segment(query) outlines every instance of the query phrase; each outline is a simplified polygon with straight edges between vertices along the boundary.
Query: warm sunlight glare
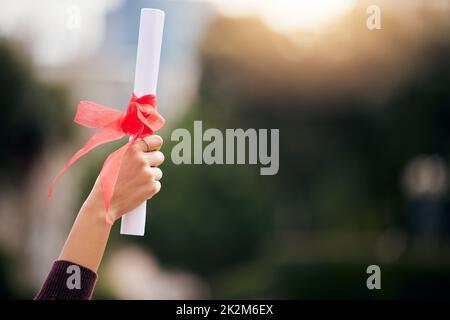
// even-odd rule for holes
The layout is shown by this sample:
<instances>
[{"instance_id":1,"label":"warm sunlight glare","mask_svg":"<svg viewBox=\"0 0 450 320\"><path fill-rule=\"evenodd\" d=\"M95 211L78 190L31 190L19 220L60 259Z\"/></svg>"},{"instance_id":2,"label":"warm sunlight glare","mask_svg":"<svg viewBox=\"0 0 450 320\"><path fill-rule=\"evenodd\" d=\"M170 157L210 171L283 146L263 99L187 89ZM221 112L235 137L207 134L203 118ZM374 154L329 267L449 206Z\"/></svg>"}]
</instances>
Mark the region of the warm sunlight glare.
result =
<instances>
[{"instance_id":1,"label":"warm sunlight glare","mask_svg":"<svg viewBox=\"0 0 450 320\"><path fill-rule=\"evenodd\" d=\"M220 11L225 14L234 16L247 15L258 15L267 25L276 30L282 32L291 32L299 30L311 30L319 28L330 21L334 18L351 10L355 4L355 0L209 0L217 5Z\"/></svg>"}]
</instances>

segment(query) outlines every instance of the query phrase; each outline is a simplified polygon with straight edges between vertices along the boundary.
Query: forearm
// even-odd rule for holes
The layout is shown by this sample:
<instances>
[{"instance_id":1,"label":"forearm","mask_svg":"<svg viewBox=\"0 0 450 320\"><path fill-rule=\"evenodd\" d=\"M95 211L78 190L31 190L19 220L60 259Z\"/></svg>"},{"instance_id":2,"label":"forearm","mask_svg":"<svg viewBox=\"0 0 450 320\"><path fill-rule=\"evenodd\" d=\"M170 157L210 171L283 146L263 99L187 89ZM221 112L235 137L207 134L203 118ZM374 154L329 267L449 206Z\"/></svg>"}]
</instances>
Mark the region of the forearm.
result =
<instances>
[{"instance_id":1,"label":"forearm","mask_svg":"<svg viewBox=\"0 0 450 320\"><path fill-rule=\"evenodd\" d=\"M101 196L92 192L81 208L74 224L59 257L59 260L71 261L81 265L95 272L97 272L103 256L110 233L111 227L105 220L105 213Z\"/></svg>"},{"instance_id":2,"label":"forearm","mask_svg":"<svg viewBox=\"0 0 450 320\"><path fill-rule=\"evenodd\" d=\"M111 228L110 224L106 223L105 213L101 196L95 186L90 195L80 210L71 231L61 252L57 261L55 261L41 289L38 293L35 299L39 300L58 299L90 299L95 286L97 276L97 272L105 250ZM68 284L72 275L74 265L78 265L79 275L79 287L72 287Z\"/></svg>"}]
</instances>

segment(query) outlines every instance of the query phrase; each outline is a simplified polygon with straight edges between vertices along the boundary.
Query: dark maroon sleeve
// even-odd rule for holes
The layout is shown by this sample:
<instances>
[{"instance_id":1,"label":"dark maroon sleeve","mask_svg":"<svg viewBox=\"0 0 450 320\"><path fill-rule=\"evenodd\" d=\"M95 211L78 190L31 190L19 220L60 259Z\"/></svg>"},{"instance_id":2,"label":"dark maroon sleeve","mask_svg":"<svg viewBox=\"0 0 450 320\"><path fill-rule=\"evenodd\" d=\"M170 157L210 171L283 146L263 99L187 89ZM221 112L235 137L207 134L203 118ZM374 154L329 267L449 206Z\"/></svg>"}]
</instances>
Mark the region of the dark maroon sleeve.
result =
<instances>
[{"instance_id":1,"label":"dark maroon sleeve","mask_svg":"<svg viewBox=\"0 0 450 320\"><path fill-rule=\"evenodd\" d=\"M91 270L78 264L69 261L57 260L53 264L51 269L41 289L35 298L35 300L87 300L91 298L97 279L97 274Z\"/></svg>"}]
</instances>

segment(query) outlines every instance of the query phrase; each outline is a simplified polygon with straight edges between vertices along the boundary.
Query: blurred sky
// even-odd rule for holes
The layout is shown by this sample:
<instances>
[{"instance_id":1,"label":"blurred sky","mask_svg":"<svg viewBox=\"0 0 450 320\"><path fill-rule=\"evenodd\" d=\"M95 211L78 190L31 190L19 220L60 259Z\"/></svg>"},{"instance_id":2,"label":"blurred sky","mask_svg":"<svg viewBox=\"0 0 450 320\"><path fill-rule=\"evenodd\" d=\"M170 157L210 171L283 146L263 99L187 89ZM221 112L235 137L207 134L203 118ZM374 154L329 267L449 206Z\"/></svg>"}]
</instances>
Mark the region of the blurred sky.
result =
<instances>
[{"instance_id":1,"label":"blurred sky","mask_svg":"<svg viewBox=\"0 0 450 320\"><path fill-rule=\"evenodd\" d=\"M208 22L205 16L201 17L197 14L201 11L208 11L208 15L223 14L231 16L251 15L260 17L269 27L282 32L290 32L301 29L316 29L355 7L357 0L317 0L313 1L301 0L164 0L157 1L102 0L91 1L87 0L43 0L39 1L27 0L11 1L1 0L0 5L0 34L29 41L36 62L51 65L58 65L67 63L74 59L87 56L99 48L104 36L109 32L107 22L109 15L127 14L129 28L121 29L121 37L126 34L125 42L133 46L137 37L130 33L123 31L135 31L135 23L128 18L135 17L131 12L142 7L156 7L167 11L169 23L174 22L180 34L186 34L186 29L182 27L183 20L200 23L195 33L200 33L200 29L204 28L203 22ZM425 2L421 0L378 0L372 2L377 5L405 11L414 10ZM434 6L444 8L449 6L449 2L445 0L427 0L427 6ZM70 16L76 15L78 9L80 14L80 23L78 27L71 24ZM170 13L176 13L176 19L171 18ZM194 24L190 28L196 29ZM165 41L172 41L165 37ZM186 40L192 40L191 36Z\"/></svg>"},{"instance_id":2,"label":"blurred sky","mask_svg":"<svg viewBox=\"0 0 450 320\"><path fill-rule=\"evenodd\" d=\"M175 22L178 33L186 36L186 29L182 27L183 20L187 21L208 22L208 19L199 19L198 11L210 9L208 15L223 14L233 16L254 15L259 17L271 27L276 30L287 32L304 28L316 28L351 9L355 4L355 0L322 0L308 1L286 0L205 0L196 1L184 0L149 1L105 0L92 1L88 0L43 0L38 2L31 0L8 1L2 0L0 4L0 33L11 37L24 39L30 43L34 59L37 63L49 65L60 65L93 54L100 46L106 34L119 31L118 37L122 43L135 44L136 37L130 32L135 30L136 24L128 18L135 17L131 12L137 10L141 7L157 7L167 11L169 22L169 29L171 21ZM107 23L109 15L126 17L128 24L126 28L118 30L116 25L110 31ZM79 13L80 19L79 25L74 24L71 18ZM169 14L176 11L176 19L172 19ZM199 34L204 25L194 31ZM166 37L165 42L170 44L171 40ZM188 36L187 41L195 40ZM189 29L196 28L194 23Z\"/></svg>"},{"instance_id":3,"label":"blurred sky","mask_svg":"<svg viewBox=\"0 0 450 320\"><path fill-rule=\"evenodd\" d=\"M105 0L96 1L84 0L2 1L0 3L0 35L19 43L25 47L39 71L37 75L42 79L57 82L66 82L71 86L74 99L96 99L100 102L118 107L125 105L132 88L136 55L140 8L147 7L160 8L166 12L166 16L159 82L160 107L170 120L171 111L178 112L190 104L194 96L198 79L198 65L196 52L202 33L213 14L211 5L204 2L170 1L157 0L153 1ZM178 93L175 97L171 94L174 90ZM170 95L173 99L163 99Z\"/></svg>"}]
</instances>

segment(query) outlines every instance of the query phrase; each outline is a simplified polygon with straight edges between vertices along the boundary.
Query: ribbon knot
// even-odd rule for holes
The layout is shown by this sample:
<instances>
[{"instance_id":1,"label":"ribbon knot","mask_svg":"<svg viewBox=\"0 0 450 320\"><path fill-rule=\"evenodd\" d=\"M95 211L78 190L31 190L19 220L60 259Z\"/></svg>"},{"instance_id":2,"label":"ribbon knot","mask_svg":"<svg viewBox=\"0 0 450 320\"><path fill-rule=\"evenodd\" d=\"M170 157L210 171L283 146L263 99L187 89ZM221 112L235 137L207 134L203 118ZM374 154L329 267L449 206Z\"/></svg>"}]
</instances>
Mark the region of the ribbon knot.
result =
<instances>
[{"instance_id":1,"label":"ribbon knot","mask_svg":"<svg viewBox=\"0 0 450 320\"><path fill-rule=\"evenodd\" d=\"M78 104L77 111L74 120L75 123L90 128L99 128L98 132L91 136L82 148L75 153L72 157L58 173L54 179L48 194L48 198L51 198L54 187L59 176L63 174L74 162L96 147L102 144L120 139L126 135L130 136L129 140L126 144L109 155L103 165L100 175L100 181L106 215L106 222L113 224L107 213L109 209L111 200L120 169L123 157L131 144L139 139L152 134L163 127L165 120L156 110L156 95L146 95L138 97L133 93L129 103L125 114L117 110L89 101L82 101Z\"/></svg>"}]
</instances>

